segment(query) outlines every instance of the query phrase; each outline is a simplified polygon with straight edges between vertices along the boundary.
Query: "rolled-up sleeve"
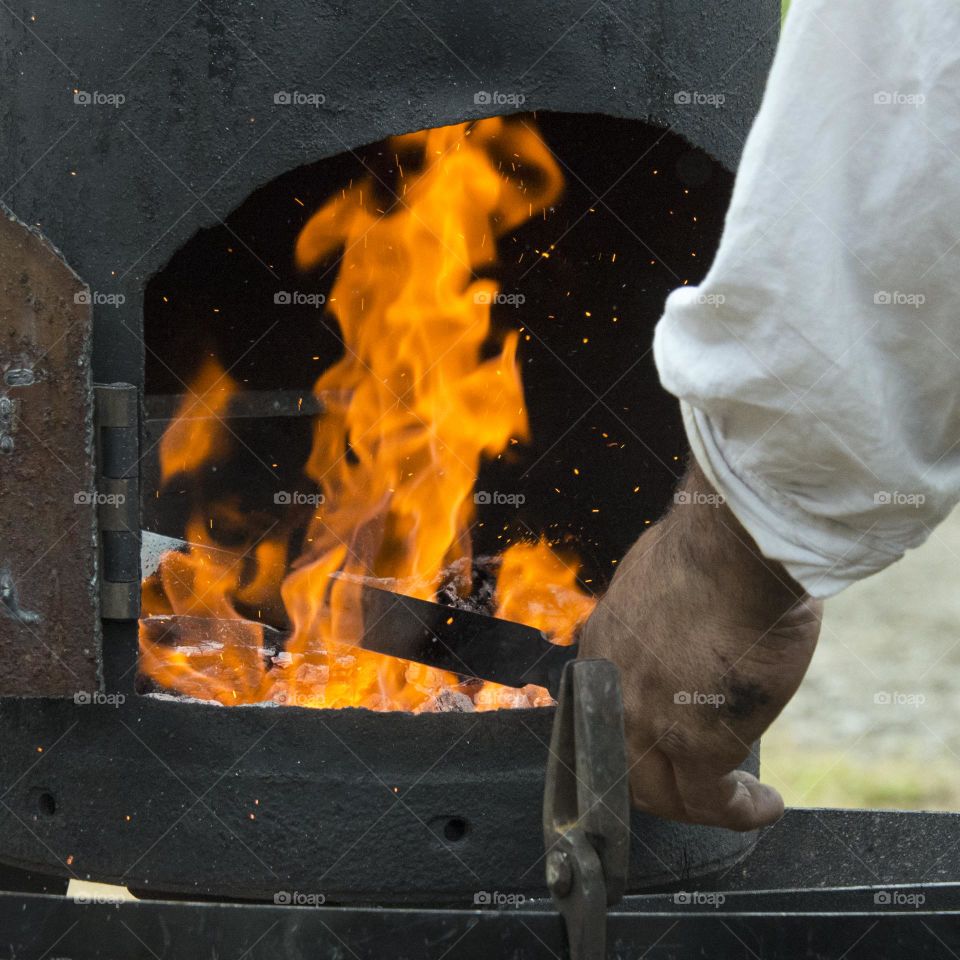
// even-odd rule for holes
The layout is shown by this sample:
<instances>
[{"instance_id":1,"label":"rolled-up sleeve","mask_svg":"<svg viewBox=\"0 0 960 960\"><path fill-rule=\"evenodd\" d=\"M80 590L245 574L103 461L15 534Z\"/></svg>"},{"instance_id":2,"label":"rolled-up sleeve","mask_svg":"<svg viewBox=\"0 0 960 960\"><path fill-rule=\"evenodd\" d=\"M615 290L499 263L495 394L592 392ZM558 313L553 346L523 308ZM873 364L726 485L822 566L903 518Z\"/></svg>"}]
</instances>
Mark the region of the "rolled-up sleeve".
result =
<instances>
[{"instance_id":1,"label":"rolled-up sleeve","mask_svg":"<svg viewBox=\"0 0 960 960\"><path fill-rule=\"evenodd\" d=\"M778 561L814 596L827 596L888 565L923 541L960 498L960 3L948 0L794 0L760 112L745 147L720 247L704 283L672 292L655 335L654 351L662 383L681 400L689 440L697 460L766 556Z\"/></svg>"}]
</instances>

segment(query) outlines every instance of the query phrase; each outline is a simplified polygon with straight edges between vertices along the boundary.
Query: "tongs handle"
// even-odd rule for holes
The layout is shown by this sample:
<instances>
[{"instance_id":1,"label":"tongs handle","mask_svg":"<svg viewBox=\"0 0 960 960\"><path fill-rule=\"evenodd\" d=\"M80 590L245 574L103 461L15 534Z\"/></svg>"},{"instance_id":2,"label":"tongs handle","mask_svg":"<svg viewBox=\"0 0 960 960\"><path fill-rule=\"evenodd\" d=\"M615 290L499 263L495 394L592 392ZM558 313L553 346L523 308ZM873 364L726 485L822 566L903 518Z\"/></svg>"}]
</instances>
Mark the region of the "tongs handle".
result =
<instances>
[{"instance_id":1,"label":"tongs handle","mask_svg":"<svg viewBox=\"0 0 960 960\"><path fill-rule=\"evenodd\" d=\"M609 660L583 659L568 663L562 674L548 760L543 812L547 883L555 903L566 923L571 960L601 960L605 955L606 907L619 901L625 889L629 856L629 797L622 699L618 669Z\"/></svg>"}]
</instances>

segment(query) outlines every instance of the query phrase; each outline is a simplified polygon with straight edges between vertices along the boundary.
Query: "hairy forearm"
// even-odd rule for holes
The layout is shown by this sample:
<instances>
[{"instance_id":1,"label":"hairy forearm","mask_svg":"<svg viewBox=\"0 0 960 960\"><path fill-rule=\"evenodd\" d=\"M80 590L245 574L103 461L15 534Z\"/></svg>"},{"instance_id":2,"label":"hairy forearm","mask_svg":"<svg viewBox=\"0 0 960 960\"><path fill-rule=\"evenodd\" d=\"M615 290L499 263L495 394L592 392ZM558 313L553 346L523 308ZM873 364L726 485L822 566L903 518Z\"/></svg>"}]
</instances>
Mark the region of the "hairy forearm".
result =
<instances>
[{"instance_id":1,"label":"hairy forearm","mask_svg":"<svg viewBox=\"0 0 960 960\"><path fill-rule=\"evenodd\" d=\"M778 565L765 559L695 463L691 465L665 518L645 532L625 558L609 588L581 633L583 655L608 657L620 667L623 680L627 735L632 757L631 784L636 806L666 816L745 829L772 822L783 808L777 792L735 769L793 695L809 663L819 631L820 609Z\"/></svg>"},{"instance_id":2,"label":"hairy forearm","mask_svg":"<svg viewBox=\"0 0 960 960\"><path fill-rule=\"evenodd\" d=\"M687 471L678 486L672 507L662 522L674 535L670 539L676 563L693 567L704 577L720 584L730 592L732 601L746 610L785 611L806 596L803 588L793 580L781 564L764 557L750 536L727 506L722 495L713 488L695 459L691 456Z\"/></svg>"}]
</instances>

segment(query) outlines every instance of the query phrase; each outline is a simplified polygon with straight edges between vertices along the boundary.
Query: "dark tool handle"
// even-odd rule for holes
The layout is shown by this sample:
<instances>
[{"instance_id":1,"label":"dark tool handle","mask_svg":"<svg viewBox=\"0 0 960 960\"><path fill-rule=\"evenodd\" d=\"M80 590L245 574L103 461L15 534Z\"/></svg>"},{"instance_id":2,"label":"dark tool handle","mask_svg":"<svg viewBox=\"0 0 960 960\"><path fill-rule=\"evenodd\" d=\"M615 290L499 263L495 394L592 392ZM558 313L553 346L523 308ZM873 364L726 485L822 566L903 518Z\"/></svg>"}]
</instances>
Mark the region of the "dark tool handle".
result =
<instances>
[{"instance_id":1,"label":"dark tool handle","mask_svg":"<svg viewBox=\"0 0 960 960\"><path fill-rule=\"evenodd\" d=\"M471 677L475 677L518 688L532 683L544 687L556 698L564 665L576 658L577 645L563 646L551 643L541 631L528 626L371 587L363 586L363 648Z\"/></svg>"}]
</instances>

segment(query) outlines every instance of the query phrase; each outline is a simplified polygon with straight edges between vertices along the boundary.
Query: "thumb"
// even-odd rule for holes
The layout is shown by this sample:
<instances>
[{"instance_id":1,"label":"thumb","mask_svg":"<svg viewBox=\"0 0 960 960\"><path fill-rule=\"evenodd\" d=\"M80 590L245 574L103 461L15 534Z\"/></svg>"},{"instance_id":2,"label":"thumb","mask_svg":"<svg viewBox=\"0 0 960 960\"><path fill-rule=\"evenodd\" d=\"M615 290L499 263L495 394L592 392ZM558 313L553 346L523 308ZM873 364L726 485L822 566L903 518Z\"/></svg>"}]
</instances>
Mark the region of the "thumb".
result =
<instances>
[{"instance_id":1,"label":"thumb","mask_svg":"<svg viewBox=\"0 0 960 960\"><path fill-rule=\"evenodd\" d=\"M685 814L694 822L742 831L748 831L773 824L784 815L784 802L778 791L772 787L762 783L754 776L738 769L718 777L716 770L708 770L701 766L674 763L674 772L678 791Z\"/></svg>"}]
</instances>

